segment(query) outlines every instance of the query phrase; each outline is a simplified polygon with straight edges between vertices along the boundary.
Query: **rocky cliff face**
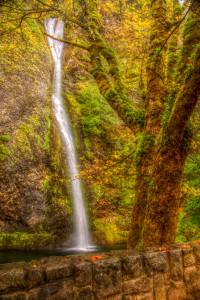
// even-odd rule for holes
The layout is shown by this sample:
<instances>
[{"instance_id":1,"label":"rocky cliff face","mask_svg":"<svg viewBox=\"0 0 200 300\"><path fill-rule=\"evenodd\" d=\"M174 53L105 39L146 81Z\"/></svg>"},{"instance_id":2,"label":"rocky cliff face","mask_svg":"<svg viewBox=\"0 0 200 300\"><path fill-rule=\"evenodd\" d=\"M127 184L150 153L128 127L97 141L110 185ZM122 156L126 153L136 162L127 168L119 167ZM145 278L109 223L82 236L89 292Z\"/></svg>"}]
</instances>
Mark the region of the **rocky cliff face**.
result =
<instances>
[{"instance_id":1,"label":"rocky cliff face","mask_svg":"<svg viewBox=\"0 0 200 300\"><path fill-rule=\"evenodd\" d=\"M0 76L1 87L0 90L0 132L0 232L7 233L16 232L35 232L37 233L46 232L50 234L55 233L59 235L68 232L70 225L70 218L71 208L67 188L65 163L58 130L53 114L51 99L51 80L52 66L50 53L48 49L47 43L35 21L27 23L27 28L31 30L24 42L20 37L10 37L1 39L0 47L1 53Z\"/></svg>"}]
</instances>

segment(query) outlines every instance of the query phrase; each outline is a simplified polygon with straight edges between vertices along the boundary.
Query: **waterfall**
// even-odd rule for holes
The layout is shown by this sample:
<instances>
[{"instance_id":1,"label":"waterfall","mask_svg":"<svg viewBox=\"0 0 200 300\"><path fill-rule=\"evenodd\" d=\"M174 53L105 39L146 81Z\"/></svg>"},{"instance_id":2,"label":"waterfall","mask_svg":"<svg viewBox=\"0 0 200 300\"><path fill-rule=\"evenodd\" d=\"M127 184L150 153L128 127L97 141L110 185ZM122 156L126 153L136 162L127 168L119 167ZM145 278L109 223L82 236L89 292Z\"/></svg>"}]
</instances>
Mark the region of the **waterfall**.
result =
<instances>
[{"instance_id":1,"label":"waterfall","mask_svg":"<svg viewBox=\"0 0 200 300\"><path fill-rule=\"evenodd\" d=\"M74 249L85 250L91 248L91 241L85 207L81 188L81 184L77 167L78 164L77 161L74 139L68 116L66 114L65 110L63 106L62 91L62 59L64 47L64 43L54 40L48 37L48 41L53 59L54 63L54 67L52 95L53 109L66 151L67 159L67 164L69 176L71 183L72 195L73 199L74 217L74 224L75 228L73 233L70 239L72 241ZM63 38L64 26L64 22L53 18L49 18L45 23L46 32L55 37Z\"/></svg>"}]
</instances>

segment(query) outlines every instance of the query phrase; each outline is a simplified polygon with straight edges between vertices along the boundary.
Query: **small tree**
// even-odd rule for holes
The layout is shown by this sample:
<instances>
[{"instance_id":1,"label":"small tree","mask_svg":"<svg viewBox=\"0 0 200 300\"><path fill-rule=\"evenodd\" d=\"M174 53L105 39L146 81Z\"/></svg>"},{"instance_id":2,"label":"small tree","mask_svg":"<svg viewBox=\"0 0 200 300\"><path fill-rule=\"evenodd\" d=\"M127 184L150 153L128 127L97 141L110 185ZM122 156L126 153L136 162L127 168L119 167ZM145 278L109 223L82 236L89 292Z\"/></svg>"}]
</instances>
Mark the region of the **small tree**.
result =
<instances>
[{"instance_id":1,"label":"small tree","mask_svg":"<svg viewBox=\"0 0 200 300\"><path fill-rule=\"evenodd\" d=\"M180 19L181 8L178 1L174 1L174 9L175 27L169 32L170 24L167 17L166 0L151 0L151 22L150 43L146 68L147 74L147 90L142 109L137 109L129 98L122 80L118 61L114 50L108 46L99 31L99 20L96 0L81 0L77 1L82 14L78 15L78 19L66 9L67 4L63 1L45 1L35 0L32 5L32 11L23 12L23 18L30 17L33 12L40 18L42 13L53 13L58 15L66 21L79 25L85 32L87 43L80 43L64 40L63 42L77 46L89 52L91 67L90 73L94 76L101 93L123 121L137 136L138 143L135 158L137 167L136 194L133 210L131 227L128 244L130 248L173 243L176 235L177 220L179 211L183 173L186 159L189 153L192 131L192 126L190 122L190 118L200 95L200 0L193 0L184 17ZM179 29L184 20L183 37L183 45L178 52ZM104 69L103 60L105 58L109 66L109 73ZM169 33L171 38L168 44Z\"/></svg>"}]
</instances>

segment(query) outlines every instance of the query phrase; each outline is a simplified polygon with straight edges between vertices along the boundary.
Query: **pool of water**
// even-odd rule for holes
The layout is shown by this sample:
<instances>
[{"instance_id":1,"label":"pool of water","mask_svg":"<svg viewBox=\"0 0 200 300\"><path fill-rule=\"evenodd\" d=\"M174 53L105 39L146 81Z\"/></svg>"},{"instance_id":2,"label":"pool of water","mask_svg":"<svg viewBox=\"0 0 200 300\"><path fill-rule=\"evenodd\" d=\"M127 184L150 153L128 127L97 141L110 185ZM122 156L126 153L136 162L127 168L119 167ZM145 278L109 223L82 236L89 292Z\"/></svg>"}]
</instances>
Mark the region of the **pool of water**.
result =
<instances>
[{"instance_id":1,"label":"pool of water","mask_svg":"<svg viewBox=\"0 0 200 300\"><path fill-rule=\"evenodd\" d=\"M73 249L65 249L45 250L34 250L36 251L30 250L8 250L0 251L0 264L7 263L23 261L27 261L28 262L30 261L52 256L63 256L80 254L89 253L94 253L107 252L115 250L126 250L126 244L118 244L116 245L102 246L98 246L93 248L88 251L84 251Z\"/></svg>"}]
</instances>

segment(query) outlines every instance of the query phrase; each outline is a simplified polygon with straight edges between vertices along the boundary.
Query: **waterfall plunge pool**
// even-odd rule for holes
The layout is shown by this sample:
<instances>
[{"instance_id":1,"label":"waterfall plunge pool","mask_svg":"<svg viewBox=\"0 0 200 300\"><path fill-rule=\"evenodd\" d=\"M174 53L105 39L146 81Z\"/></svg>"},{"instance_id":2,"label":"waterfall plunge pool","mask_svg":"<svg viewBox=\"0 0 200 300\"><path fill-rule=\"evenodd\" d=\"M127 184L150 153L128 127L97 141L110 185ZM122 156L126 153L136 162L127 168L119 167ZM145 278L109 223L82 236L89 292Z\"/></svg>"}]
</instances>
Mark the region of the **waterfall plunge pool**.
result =
<instances>
[{"instance_id":1,"label":"waterfall plunge pool","mask_svg":"<svg viewBox=\"0 0 200 300\"><path fill-rule=\"evenodd\" d=\"M4 250L0 251L0 264L16 262L23 261L29 262L33 260L39 260L37 259L47 258L51 256L64 256L81 254L87 254L91 253L91 257L95 253L108 252L115 250L126 250L126 244L111 244L113 245L101 246L97 246L95 250L95 248L91 249L91 251L79 251L75 249L65 249L45 250Z\"/></svg>"}]
</instances>

